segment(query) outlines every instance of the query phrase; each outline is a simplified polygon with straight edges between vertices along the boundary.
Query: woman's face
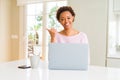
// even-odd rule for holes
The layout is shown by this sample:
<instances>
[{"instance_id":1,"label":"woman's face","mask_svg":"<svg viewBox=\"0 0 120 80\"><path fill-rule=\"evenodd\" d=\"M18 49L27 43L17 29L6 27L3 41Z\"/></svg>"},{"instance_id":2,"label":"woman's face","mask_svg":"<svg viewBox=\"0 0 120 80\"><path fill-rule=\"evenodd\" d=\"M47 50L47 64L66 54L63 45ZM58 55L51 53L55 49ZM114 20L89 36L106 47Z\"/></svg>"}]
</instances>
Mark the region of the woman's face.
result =
<instances>
[{"instance_id":1,"label":"woman's face","mask_svg":"<svg viewBox=\"0 0 120 80\"><path fill-rule=\"evenodd\" d=\"M74 20L74 16L72 16L72 14L68 11L64 11L66 12L62 12L60 15L59 22L61 23L65 30L68 29L72 28L72 24Z\"/></svg>"}]
</instances>

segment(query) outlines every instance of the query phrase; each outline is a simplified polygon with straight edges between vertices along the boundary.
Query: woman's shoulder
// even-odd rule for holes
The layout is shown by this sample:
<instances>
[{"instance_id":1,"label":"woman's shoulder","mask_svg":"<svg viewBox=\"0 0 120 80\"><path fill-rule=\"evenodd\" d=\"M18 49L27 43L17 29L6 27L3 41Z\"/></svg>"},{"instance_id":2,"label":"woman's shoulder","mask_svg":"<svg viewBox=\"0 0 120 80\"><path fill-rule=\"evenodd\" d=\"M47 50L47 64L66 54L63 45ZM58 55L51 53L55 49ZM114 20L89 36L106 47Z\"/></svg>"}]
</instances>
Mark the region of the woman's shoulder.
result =
<instances>
[{"instance_id":1,"label":"woman's shoulder","mask_svg":"<svg viewBox=\"0 0 120 80\"><path fill-rule=\"evenodd\" d=\"M87 34L84 32L79 32L78 36L82 38L87 38Z\"/></svg>"},{"instance_id":2,"label":"woman's shoulder","mask_svg":"<svg viewBox=\"0 0 120 80\"><path fill-rule=\"evenodd\" d=\"M86 33L84 32L79 32L79 35L85 35L86 37Z\"/></svg>"}]
</instances>

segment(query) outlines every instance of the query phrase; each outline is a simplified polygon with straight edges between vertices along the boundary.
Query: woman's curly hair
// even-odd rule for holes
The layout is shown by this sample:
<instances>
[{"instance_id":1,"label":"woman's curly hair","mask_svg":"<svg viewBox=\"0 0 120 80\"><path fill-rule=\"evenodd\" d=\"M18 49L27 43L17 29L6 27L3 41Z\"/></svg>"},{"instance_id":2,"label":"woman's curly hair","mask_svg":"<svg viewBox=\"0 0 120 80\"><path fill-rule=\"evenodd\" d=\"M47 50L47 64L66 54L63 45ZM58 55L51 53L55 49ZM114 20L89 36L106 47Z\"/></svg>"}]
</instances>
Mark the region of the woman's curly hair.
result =
<instances>
[{"instance_id":1,"label":"woman's curly hair","mask_svg":"<svg viewBox=\"0 0 120 80\"><path fill-rule=\"evenodd\" d=\"M69 11L72 15L73 16L75 17L75 13L73 9L69 6L63 6L61 7L57 10L56 17L59 22L60 15L62 12Z\"/></svg>"}]
</instances>

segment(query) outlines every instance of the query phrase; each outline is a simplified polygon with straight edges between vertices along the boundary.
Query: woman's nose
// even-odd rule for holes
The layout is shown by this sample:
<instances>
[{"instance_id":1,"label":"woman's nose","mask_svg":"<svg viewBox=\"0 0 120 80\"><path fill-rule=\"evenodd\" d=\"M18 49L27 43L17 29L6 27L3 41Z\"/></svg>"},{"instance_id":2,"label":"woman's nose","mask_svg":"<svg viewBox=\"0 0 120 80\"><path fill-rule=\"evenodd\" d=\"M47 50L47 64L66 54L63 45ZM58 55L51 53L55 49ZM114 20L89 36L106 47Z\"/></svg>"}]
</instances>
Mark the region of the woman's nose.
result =
<instances>
[{"instance_id":1,"label":"woman's nose","mask_svg":"<svg viewBox=\"0 0 120 80\"><path fill-rule=\"evenodd\" d=\"M65 19L66 24L68 21L68 19Z\"/></svg>"}]
</instances>

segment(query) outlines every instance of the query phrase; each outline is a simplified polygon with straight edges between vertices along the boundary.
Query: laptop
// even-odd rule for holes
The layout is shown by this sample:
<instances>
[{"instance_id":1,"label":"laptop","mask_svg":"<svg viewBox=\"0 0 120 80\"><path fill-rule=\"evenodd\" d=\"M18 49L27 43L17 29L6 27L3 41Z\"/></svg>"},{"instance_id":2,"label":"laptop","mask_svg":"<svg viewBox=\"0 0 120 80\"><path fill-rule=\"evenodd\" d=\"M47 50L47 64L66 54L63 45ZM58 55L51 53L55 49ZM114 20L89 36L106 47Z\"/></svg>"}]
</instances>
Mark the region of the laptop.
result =
<instances>
[{"instance_id":1,"label":"laptop","mask_svg":"<svg viewBox=\"0 0 120 80\"><path fill-rule=\"evenodd\" d=\"M69 43L51 43L49 44L48 55L48 68L51 70L87 70L88 68L88 46L87 44L83 44Z\"/></svg>"}]
</instances>

